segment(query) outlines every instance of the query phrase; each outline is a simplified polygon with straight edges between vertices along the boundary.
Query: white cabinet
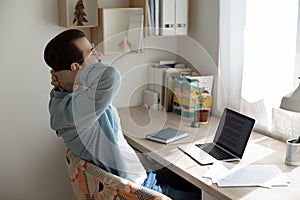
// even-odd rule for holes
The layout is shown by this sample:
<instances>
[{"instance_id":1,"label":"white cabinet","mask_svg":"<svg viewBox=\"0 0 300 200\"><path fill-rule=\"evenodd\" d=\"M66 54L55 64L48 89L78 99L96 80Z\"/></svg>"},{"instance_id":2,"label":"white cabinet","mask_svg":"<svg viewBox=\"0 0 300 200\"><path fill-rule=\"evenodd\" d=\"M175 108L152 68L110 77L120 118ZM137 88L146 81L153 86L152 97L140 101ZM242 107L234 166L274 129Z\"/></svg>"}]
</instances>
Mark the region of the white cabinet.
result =
<instances>
[{"instance_id":1,"label":"white cabinet","mask_svg":"<svg viewBox=\"0 0 300 200\"><path fill-rule=\"evenodd\" d=\"M188 32L188 18L189 0L130 0L130 7L140 7L144 8L145 18L144 22L145 24L145 36L161 36L182 35L186 35Z\"/></svg>"},{"instance_id":2,"label":"white cabinet","mask_svg":"<svg viewBox=\"0 0 300 200\"><path fill-rule=\"evenodd\" d=\"M91 29L91 41L97 45L97 49L102 51L104 55L105 54L115 54L127 52L134 53L138 53L143 52L143 37L144 39L143 30L143 23L144 17L142 8L99 8L99 26Z\"/></svg>"}]
</instances>

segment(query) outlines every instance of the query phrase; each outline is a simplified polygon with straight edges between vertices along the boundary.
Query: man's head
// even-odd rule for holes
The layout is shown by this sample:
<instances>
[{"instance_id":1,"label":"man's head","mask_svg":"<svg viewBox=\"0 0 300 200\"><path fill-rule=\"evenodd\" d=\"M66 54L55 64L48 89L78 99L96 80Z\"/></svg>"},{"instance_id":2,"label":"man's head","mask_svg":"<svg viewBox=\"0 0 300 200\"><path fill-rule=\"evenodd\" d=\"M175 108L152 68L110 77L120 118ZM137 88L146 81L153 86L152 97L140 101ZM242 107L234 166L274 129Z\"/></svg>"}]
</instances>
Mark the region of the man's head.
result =
<instances>
[{"instance_id":1,"label":"man's head","mask_svg":"<svg viewBox=\"0 0 300 200\"><path fill-rule=\"evenodd\" d=\"M44 52L44 59L47 64L55 71L66 70L78 70L83 63L87 65L95 63L99 61L101 54L93 49L93 47L86 37L82 31L74 29L70 29L63 32L59 34L50 41L46 46Z\"/></svg>"}]
</instances>

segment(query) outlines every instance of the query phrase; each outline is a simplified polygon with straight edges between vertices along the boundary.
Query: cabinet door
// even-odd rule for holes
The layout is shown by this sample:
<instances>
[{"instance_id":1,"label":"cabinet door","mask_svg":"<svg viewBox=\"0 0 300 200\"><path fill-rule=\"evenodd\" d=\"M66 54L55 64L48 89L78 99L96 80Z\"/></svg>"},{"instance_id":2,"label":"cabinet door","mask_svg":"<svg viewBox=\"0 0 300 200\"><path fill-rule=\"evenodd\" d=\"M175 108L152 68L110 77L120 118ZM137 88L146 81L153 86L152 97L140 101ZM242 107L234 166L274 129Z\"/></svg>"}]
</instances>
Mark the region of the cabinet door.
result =
<instances>
[{"instance_id":1,"label":"cabinet door","mask_svg":"<svg viewBox=\"0 0 300 200\"><path fill-rule=\"evenodd\" d=\"M139 53L143 51L143 21L144 21L142 8L103 8L99 10L99 14L100 26L96 28L92 28L92 40L97 46L97 48L101 48L103 54L116 54L126 52Z\"/></svg>"}]
</instances>

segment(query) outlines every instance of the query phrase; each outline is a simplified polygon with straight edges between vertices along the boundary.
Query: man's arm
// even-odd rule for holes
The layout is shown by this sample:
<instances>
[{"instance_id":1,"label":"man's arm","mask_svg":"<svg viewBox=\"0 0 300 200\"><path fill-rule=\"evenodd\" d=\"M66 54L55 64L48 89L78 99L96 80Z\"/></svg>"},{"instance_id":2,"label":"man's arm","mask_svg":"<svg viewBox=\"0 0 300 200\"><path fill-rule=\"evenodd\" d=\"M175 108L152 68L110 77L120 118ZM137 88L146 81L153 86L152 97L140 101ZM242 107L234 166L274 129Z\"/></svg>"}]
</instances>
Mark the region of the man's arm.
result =
<instances>
[{"instance_id":1,"label":"man's arm","mask_svg":"<svg viewBox=\"0 0 300 200\"><path fill-rule=\"evenodd\" d=\"M97 110L101 109L101 107L107 107L112 101L116 94L118 90L120 85L121 77L120 72L115 68L111 66L98 62L98 63L92 65L86 68L81 72L80 76L80 80L79 82L87 87L87 90L84 91L84 93L89 100L94 102Z\"/></svg>"},{"instance_id":2,"label":"man's arm","mask_svg":"<svg viewBox=\"0 0 300 200\"><path fill-rule=\"evenodd\" d=\"M118 90L120 85L121 76L119 71L115 68L104 64L99 62L85 68L81 71L79 76L81 84L86 86L87 89L79 91L72 93L72 111L75 122L79 122L84 121L84 127L98 119L98 118L107 108L110 105Z\"/></svg>"},{"instance_id":3,"label":"man's arm","mask_svg":"<svg viewBox=\"0 0 300 200\"><path fill-rule=\"evenodd\" d=\"M56 113L61 115L63 115L59 117L57 116L53 118L58 119L71 123L75 123L75 127L83 130L87 128L93 127L93 124L97 122L98 123L99 116L106 110L111 103L119 88L121 77L120 72L116 68L106 65L99 62L92 65L86 67L80 71L76 72L68 71L63 71L55 72L61 87L69 86L72 91L74 82L85 86L85 89L69 93L67 97L61 100L66 102L61 104L64 105L64 108L55 108L58 109L63 109L66 111ZM57 121L55 123L58 129L60 122ZM66 90L65 88L62 89Z\"/></svg>"}]
</instances>

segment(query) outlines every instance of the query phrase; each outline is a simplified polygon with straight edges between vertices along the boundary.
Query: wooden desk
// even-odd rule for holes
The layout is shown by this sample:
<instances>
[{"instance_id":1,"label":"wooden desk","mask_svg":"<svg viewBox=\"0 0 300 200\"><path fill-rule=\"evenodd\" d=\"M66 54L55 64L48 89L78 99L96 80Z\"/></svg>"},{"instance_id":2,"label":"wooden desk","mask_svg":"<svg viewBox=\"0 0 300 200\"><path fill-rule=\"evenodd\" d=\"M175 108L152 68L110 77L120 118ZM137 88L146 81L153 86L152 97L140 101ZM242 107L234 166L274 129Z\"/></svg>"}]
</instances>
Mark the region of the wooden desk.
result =
<instances>
[{"instance_id":1,"label":"wooden desk","mask_svg":"<svg viewBox=\"0 0 300 200\"><path fill-rule=\"evenodd\" d=\"M300 167L288 166L284 163L285 159L286 147L285 143L254 132L252 133L244 155L241 164L271 164L276 165L291 179L291 184L287 187L274 187L270 189L259 187L242 187L220 188L215 184L212 184L210 179L203 178L202 175L207 171L209 166L201 166L177 148L178 144L189 143L196 143L202 140L207 141L212 140L218 124L219 120L215 118L211 117L207 125L203 125L199 128L191 128L192 119L182 117L172 112L166 113L159 111L148 110L138 107L131 107L118 109L123 130L129 144L148 155L157 162L165 166L204 191L217 199L285 199L300 199L300 192L299 188L300 182ZM188 137L179 141L166 145L144 139L146 134L160 129L163 127L173 127L188 131L189 135Z\"/></svg>"}]
</instances>

